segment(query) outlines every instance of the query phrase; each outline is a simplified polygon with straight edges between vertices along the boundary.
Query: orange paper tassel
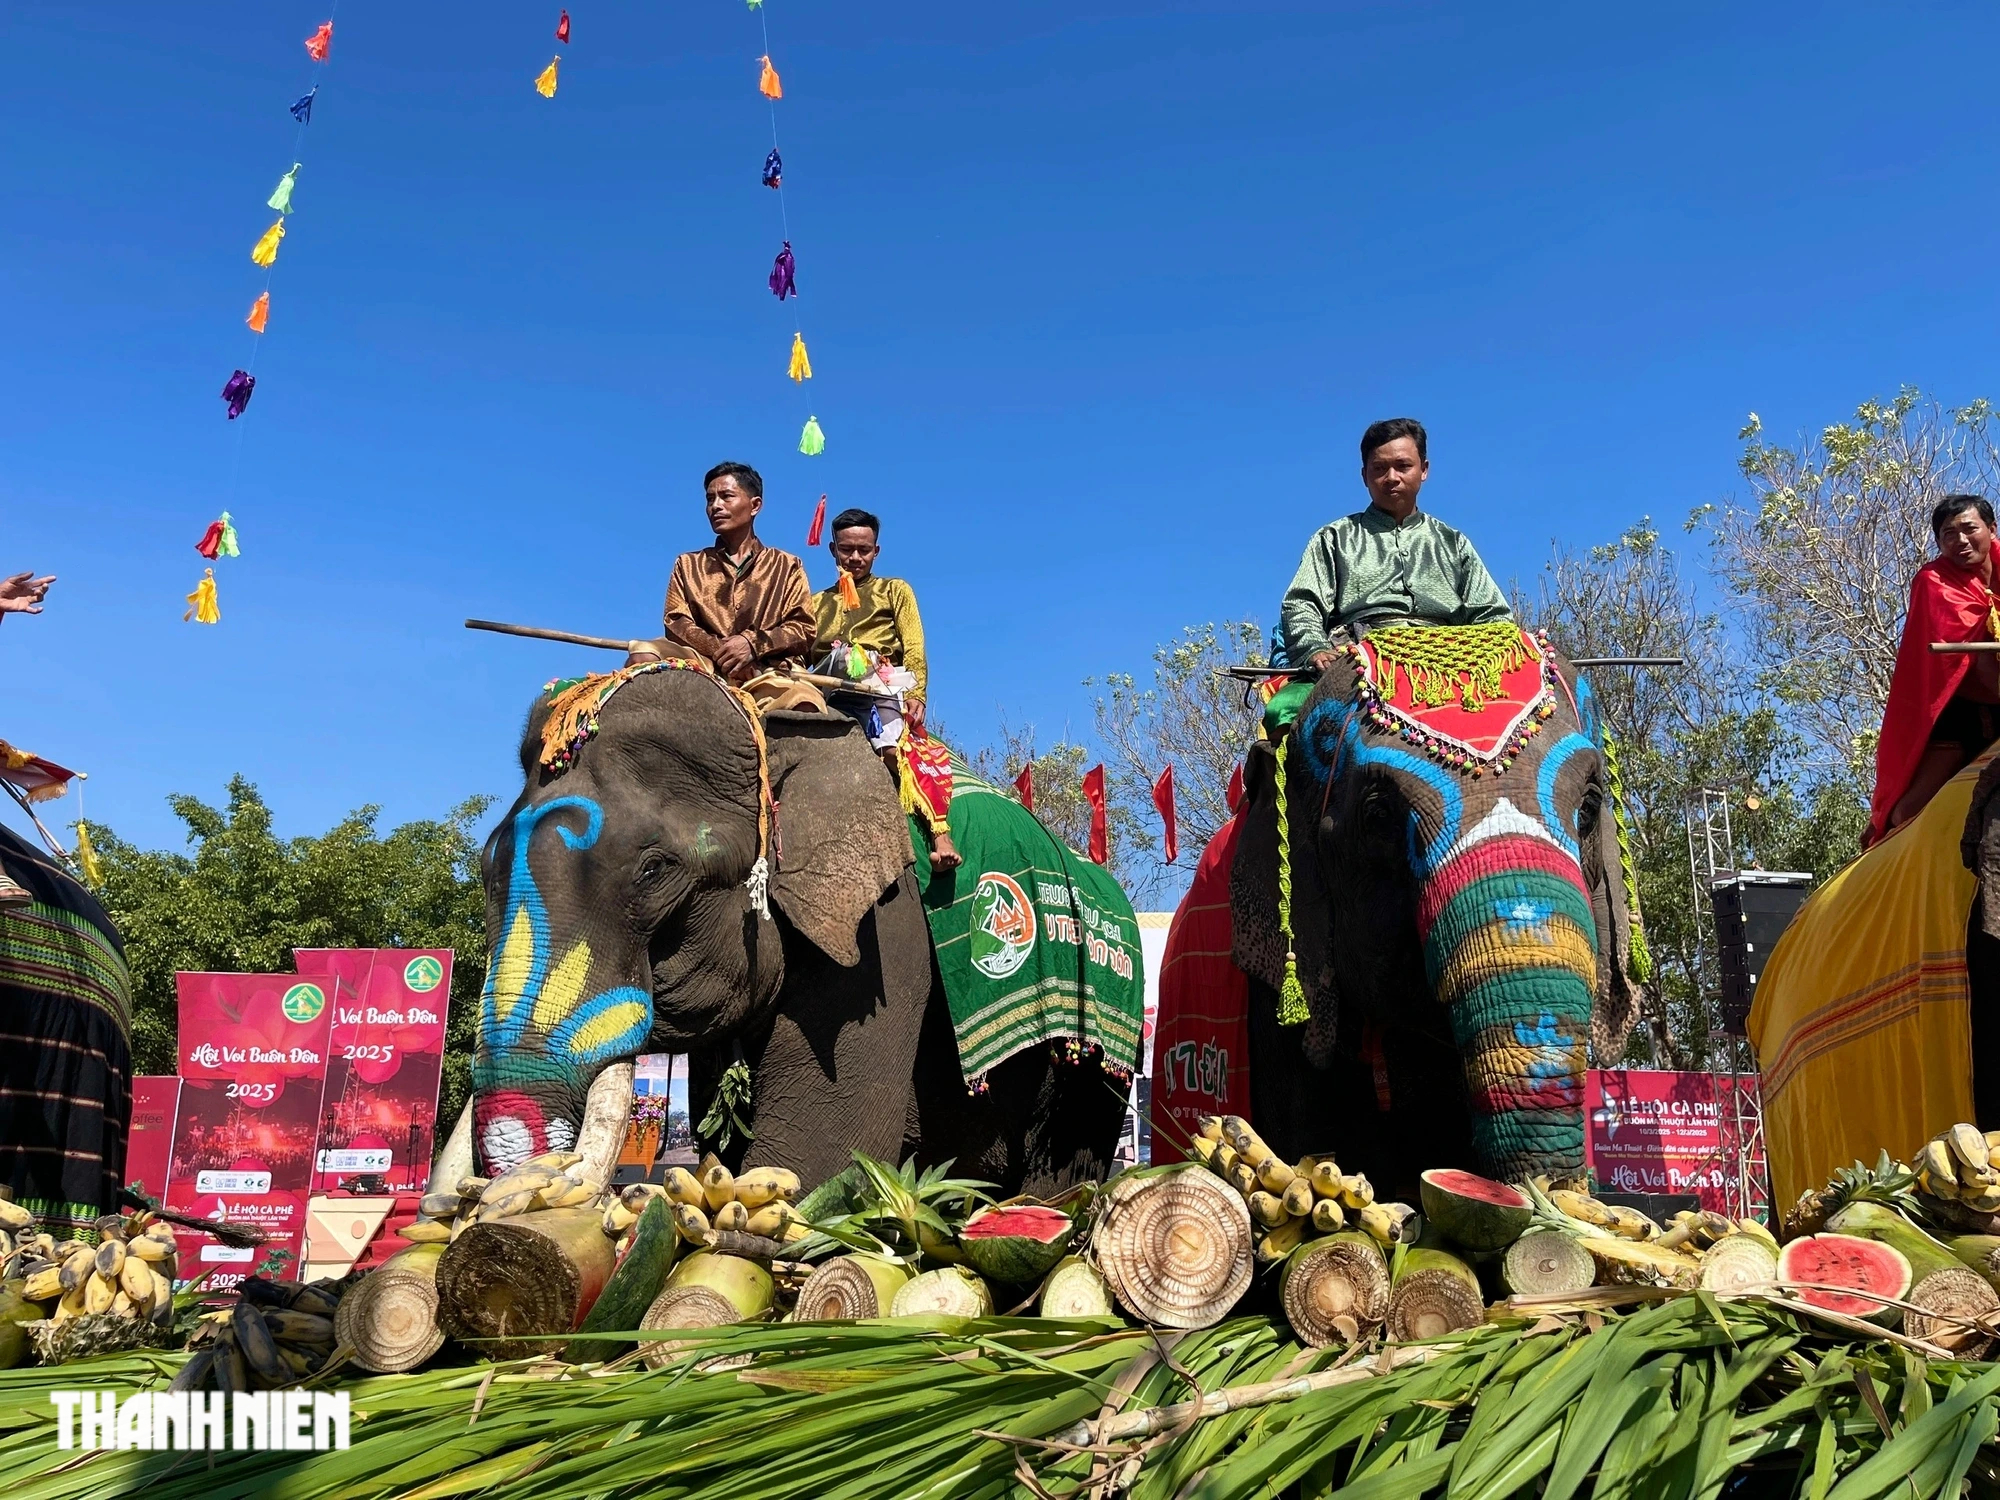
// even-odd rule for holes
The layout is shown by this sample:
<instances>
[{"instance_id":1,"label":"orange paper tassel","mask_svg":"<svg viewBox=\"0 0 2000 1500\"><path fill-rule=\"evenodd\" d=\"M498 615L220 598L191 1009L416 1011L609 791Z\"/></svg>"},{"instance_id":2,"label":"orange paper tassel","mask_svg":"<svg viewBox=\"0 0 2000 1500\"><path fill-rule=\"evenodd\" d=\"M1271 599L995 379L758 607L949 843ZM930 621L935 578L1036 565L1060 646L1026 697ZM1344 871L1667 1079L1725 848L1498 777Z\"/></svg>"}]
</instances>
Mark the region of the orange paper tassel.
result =
<instances>
[{"instance_id":1,"label":"orange paper tassel","mask_svg":"<svg viewBox=\"0 0 2000 1500\"><path fill-rule=\"evenodd\" d=\"M262 334L266 329L270 303L268 291L261 294L253 304L246 321L247 326L254 332Z\"/></svg>"},{"instance_id":2,"label":"orange paper tassel","mask_svg":"<svg viewBox=\"0 0 2000 1500\"><path fill-rule=\"evenodd\" d=\"M859 609L861 602L853 577L843 568L838 574L838 590L840 601L843 607L849 610Z\"/></svg>"},{"instance_id":3,"label":"orange paper tassel","mask_svg":"<svg viewBox=\"0 0 2000 1500\"><path fill-rule=\"evenodd\" d=\"M766 97L775 100L782 97L782 88L778 74L772 65L770 57L766 55L760 59L762 67L759 85L760 91Z\"/></svg>"},{"instance_id":4,"label":"orange paper tassel","mask_svg":"<svg viewBox=\"0 0 2000 1500\"><path fill-rule=\"evenodd\" d=\"M316 33L307 39L304 44L311 58L317 62L325 62L328 58L333 30L333 24L331 20L321 24Z\"/></svg>"},{"instance_id":5,"label":"orange paper tassel","mask_svg":"<svg viewBox=\"0 0 2000 1500\"><path fill-rule=\"evenodd\" d=\"M552 58L550 63L535 80L536 91L546 98L554 97L558 84L558 59Z\"/></svg>"}]
</instances>

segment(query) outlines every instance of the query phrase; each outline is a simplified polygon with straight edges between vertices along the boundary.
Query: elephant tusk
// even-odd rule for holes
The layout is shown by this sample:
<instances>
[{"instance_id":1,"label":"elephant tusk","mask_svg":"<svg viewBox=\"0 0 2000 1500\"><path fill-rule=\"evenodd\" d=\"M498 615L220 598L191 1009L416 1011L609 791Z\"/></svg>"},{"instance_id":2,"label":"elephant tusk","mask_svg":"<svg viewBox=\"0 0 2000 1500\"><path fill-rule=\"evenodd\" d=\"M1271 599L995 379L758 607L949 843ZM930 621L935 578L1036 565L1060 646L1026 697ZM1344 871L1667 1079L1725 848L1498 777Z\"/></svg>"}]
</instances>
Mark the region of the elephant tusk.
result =
<instances>
[{"instance_id":1,"label":"elephant tusk","mask_svg":"<svg viewBox=\"0 0 2000 1500\"><path fill-rule=\"evenodd\" d=\"M609 1182L628 1132L632 1108L635 1065L628 1061L609 1065L600 1071L590 1086L575 1148L582 1158L581 1169L590 1181Z\"/></svg>"},{"instance_id":2,"label":"elephant tusk","mask_svg":"<svg viewBox=\"0 0 2000 1500\"><path fill-rule=\"evenodd\" d=\"M469 1098L460 1117L436 1158L426 1193L455 1192L457 1183L474 1172L473 1143L473 1104Z\"/></svg>"}]
</instances>

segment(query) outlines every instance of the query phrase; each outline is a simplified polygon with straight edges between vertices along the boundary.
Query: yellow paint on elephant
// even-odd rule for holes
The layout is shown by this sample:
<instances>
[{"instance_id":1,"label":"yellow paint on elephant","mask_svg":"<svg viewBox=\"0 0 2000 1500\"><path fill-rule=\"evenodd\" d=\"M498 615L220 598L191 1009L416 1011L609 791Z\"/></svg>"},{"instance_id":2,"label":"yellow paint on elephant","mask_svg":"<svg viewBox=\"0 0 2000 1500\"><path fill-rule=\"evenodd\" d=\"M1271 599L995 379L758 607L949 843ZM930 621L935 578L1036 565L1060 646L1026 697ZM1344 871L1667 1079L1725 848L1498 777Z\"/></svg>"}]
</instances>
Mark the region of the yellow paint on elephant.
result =
<instances>
[{"instance_id":1,"label":"yellow paint on elephant","mask_svg":"<svg viewBox=\"0 0 2000 1500\"><path fill-rule=\"evenodd\" d=\"M587 940L580 940L569 949L550 971L535 1002L532 1021L545 1035L570 1016L581 1000L591 961L591 950Z\"/></svg>"},{"instance_id":2,"label":"yellow paint on elephant","mask_svg":"<svg viewBox=\"0 0 2000 1500\"><path fill-rule=\"evenodd\" d=\"M611 1005L577 1029L569 1043L570 1052L577 1055L586 1055L621 1037L634 1028L650 1021L650 1009L645 1003L634 1001L622 1001Z\"/></svg>"},{"instance_id":3,"label":"yellow paint on elephant","mask_svg":"<svg viewBox=\"0 0 2000 1500\"><path fill-rule=\"evenodd\" d=\"M1465 995L1486 981L1514 976L1533 968L1563 968L1583 976L1594 985L1597 966L1596 951L1591 937L1566 916L1557 912L1543 925L1488 923L1467 934L1444 966L1436 983L1439 995L1449 997Z\"/></svg>"},{"instance_id":4,"label":"yellow paint on elephant","mask_svg":"<svg viewBox=\"0 0 2000 1500\"><path fill-rule=\"evenodd\" d=\"M1493 1027L1484 1030L1467 1052L1466 1063L1476 1076L1526 1082L1549 1076L1558 1066L1564 1075L1581 1076L1588 1066L1587 1052L1581 1036L1562 1043L1527 1045L1508 1038L1516 1034L1513 1028Z\"/></svg>"},{"instance_id":5,"label":"yellow paint on elephant","mask_svg":"<svg viewBox=\"0 0 2000 1500\"><path fill-rule=\"evenodd\" d=\"M1881 1149L1907 1161L1936 1133L1973 1117L1970 1022L1965 937L1977 880L1964 866L1959 843L1975 782L1992 756L1990 751L1949 781L1918 817L1832 876L1806 901L1774 949L1758 982L1747 1028L1760 1060L1768 1157L1779 1210L1857 1159L1872 1165Z\"/></svg>"},{"instance_id":6,"label":"yellow paint on elephant","mask_svg":"<svg viewBox=\"0 0 2000 1500\"><path fill-rule=\"evenodd\" d=\"M516 908L514 919L495 959L490 983L493 1001L493 1013L495 1021L504 1023L524 995L533 964L533 930L527 910L524 906Z\"/></svg>"}]
</instances>

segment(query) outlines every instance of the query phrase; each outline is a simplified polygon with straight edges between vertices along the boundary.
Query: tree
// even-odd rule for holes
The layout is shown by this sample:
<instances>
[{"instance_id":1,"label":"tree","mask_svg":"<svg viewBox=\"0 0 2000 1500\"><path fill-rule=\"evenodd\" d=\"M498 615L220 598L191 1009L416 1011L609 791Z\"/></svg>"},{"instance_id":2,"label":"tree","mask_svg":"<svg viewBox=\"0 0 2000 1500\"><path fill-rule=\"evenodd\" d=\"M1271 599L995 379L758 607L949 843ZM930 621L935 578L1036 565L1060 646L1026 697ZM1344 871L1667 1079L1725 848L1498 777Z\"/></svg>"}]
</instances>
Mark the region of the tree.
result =
<instances>
[{"instance_id":1,"label":"tree","mask_svg":"<svg viewBox=\"0 0 2000 1500\"><path fill-rule=\"evenodd\" d=\"M2000 452L1988 431L1993 409L1985 398L1951 410L1907 387L1892 402L1864 401L1851 422L1833 424L1789 449L1767 443L1755 412L1739 434L1745 445L1739 464L1752 489L1754 506L1705 508L1713 530L1716 573L1739 603L1743 638L1764 690L1821 760L1869 777L1913 574L1933 553L1930 509L1949 492L1990 492L2000 474Z\"/></svg>"},{"instance_id":2,"label":"tree","mask_svg":"<svg viewBox=\"0 0 2000 1500\"><path fill-rule=\"evenodd\" d=\"M226 809L184 794L168 800L187 830L192 854L142 850L93 822L104 877L97 893L124 937L134 990L133 1066L144 1073L177 1072L175 971L287 972L294 947L448 948L455 951L440 1116L454 1119L469 1093L469 1071L486 960L485 910L476 826L491 799L471 797L441 820L410 821L381 836L376 829L379 807L364 805L322 835L281 840L273 833L271 812L254 785L238 775L229 782Z\"/></svg>"}]
</instances>

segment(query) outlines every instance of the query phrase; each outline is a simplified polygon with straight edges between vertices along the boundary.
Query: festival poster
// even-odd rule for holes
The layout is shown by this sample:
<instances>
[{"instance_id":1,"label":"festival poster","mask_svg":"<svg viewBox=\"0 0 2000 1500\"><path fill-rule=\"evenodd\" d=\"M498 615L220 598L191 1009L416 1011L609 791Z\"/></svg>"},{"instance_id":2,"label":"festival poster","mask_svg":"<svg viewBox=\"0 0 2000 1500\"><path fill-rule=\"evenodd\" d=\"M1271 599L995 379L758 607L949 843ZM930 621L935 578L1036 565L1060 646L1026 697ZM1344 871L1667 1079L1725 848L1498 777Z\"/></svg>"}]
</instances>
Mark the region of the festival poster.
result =
<instances>
[{"instance_id":1,"label":"festival poster","mask_svg":"<svg viewBox=\"0 0 2000 1500\"><path fill-rule=\"evenodd\" d=\"M334 1015L312 1185L314 1192L421 1193L425 1187L433 1154L446 1016L454 954L451 950L350 949L295 949L299 974L325 979Z\"/></svg>"},{"instance_id":2,"label":"festival poster","mask_svg":"<svg viewBox=\"0 0 2000 1500\"><path fill-rule=\"evenodd\" d=\"M133 1107L126 1156L126 1183L132 1187L159 1201L167 1180L181 1080L178 1075L140 1075L133 1078Z\"/></svg>"},{"instance_id":3,"label":"festival poster","mask_svg":"<svg viewBox=\"0 0 2000 1500\"><path fill-rule=\"evenodd\" d=\"M1731 1075L1704 1072L1590 1069L1586 1085L1587 1140L1590 1164L1600 1190L1650 1194L1695 1194L1705 1209L1723 1212L1729 1208L1728 1187L1737 1165L1727 1157ZM1747 1166L1755 1198L1763 1199L1767 1170L1760 1137L1752 1136L1756 1147ZM1758 1118L1757 1078L1747 1075L1736 1080L1743 1091L1742 1111L1746 1124Z\"/></svg>"},{"instance_id":4,"label":"festival poster","mask_svg":"<svg viewBox=\"0 0 2000 1500\"><path fill-rule=\"evenodd\" d=\"M231 1287L255 1269L264 1252L285 1251L288 1269L299 1263L333 1014L325 983L296 975L177 973L179 1004L179 1052L181 1081L167 1185L167 1205L190 1216L256 1224L269 1236L264 1251L225 1246L206 1235L181 1231L179 1269L183 1279L213 1271L212 1286Z\"/></svg>"}]
</instances>

